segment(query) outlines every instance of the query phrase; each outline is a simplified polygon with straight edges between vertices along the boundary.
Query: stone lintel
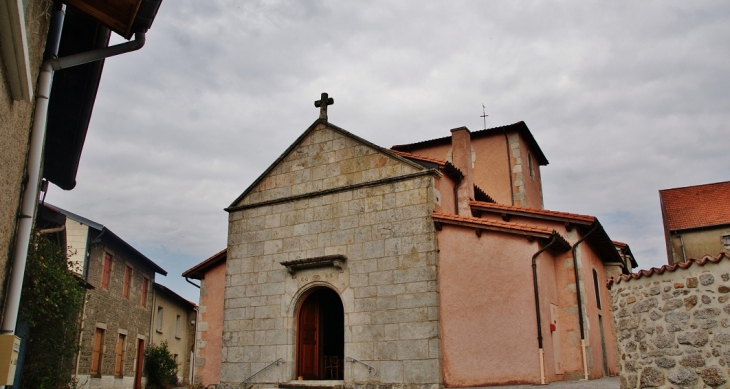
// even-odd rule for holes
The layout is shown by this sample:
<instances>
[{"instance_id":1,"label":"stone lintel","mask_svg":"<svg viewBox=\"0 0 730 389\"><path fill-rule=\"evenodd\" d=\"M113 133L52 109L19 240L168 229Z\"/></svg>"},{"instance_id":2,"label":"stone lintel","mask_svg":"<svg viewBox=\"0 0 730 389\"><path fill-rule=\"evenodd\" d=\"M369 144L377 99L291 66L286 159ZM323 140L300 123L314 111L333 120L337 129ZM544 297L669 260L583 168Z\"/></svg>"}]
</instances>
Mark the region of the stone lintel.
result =
<instances>
[{"instance_id":1,"label":"stone lintel","mask_svg":"<svg viewBox=\"0 0 730 389\"><path fill-rule=\"evenodd\" d=\"M296 272L298 270L310 268L326 267L331 266L338 268L342 273L344 263L346 260L346 256L339 254L334 255L330 255L318 257L300 259L282 262L280 264L285 267L289 273L293 276Z\"/></svg>"}]
</instances>

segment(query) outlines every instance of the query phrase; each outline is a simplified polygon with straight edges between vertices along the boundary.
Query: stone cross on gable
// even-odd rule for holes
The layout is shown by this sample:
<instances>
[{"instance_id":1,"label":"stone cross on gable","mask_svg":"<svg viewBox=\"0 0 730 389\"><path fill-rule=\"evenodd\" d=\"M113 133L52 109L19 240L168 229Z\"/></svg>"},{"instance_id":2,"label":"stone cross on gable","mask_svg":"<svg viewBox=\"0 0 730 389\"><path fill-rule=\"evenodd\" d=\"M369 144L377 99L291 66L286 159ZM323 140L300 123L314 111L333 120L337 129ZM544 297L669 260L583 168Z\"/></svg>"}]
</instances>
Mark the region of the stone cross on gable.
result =
<instances>
[{"instance_id":1,"label":"stone cross on gable","mask_svg":"<svg viewBox=\"0 0 730 389\"><path fill-rule=\"evenodd\" d=\"M329 105L333 105L334 103L334 99L329 97L327 93L322 93L321 95L321 99L317 101L314 102L315 107L320 108L320 113L319 118L325 120L326 122L328 118L327 115L327 106Z\"/></svg>"}]
</instances>

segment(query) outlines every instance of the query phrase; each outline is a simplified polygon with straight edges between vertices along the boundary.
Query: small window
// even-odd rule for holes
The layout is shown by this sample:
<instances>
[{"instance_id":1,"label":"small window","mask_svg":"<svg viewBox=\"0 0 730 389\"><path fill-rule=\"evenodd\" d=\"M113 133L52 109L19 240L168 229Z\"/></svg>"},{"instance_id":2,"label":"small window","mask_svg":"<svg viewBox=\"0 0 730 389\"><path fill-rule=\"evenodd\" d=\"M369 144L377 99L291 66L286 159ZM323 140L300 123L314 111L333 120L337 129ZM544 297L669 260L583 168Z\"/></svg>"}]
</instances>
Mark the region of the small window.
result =
<instances>
[{"instance_id":1,"label":"small window","mask_svg":"<svg viewBox=\"0 0 730 389\"><path fill-rule=\"evenodd\" d=\"M123 297L127 299L129 299L130 286L131 284L133 270L130 266L126 266L125 269L124 281L123 290Z\"/></svg>"},{"instance_id":2,"label":"small window","mask_svg":"<svg viewBox=\"0 0 730 389\"><path fill-rule=\"evenodd\" d=\"M593 276L595 292L597 308L601 310L601 299L597 272L594 268L592 272Z\"/></svg>"},{"instance_id":3,"label":"small window","mask_svg":"<svg viewBox=\"0 0 730 389\"><path fill-rule=\"evenodd\" d=\"M122 377L124 373L124 350L126 335L122 334L119 334L117 343L116 348L115 357L115 376Z\"/></svg>"},{"instance_id":4,"label":"small window","mask_svg":"<svg viewBox=\"0 0 730 389\"><path fill-rule=\"evenodd\" d=\"M722 236L722 240L723 248L730 251L730 234L726 235L724 235Z\"/></svg>"},{"instance_id":5,"label":"small window","mask_svg":"<svg viewBox=\"0 0 730 389\"><path fill-rule=\"evenodd\" d=\"M179 339L181 338L181 317L182 316L178 315L176 317L176 324L175 337Z\"/></svg>"},{"instance_id":6,"label":"small window","mask_svg":"<svg viewBox=\"0 0 730 389\"><path fill-rule=\"evenodd\" d=\"M145 277L144 277L142 281L141 290L141 294L140 303L142 307L146 307L147 305L147 299L148 289L149 279Z\"/></svg>"},{"instance_id":7,"label":"small window","mask_svg":"<svg viewBox=\"0 0 730 389\"><path fill-rule=\"evenodd\" d=\"M103 269L102 280L101 285L102 289L107 290L109 289L109 285L112 265L112 257L109 253L105 253L103 265Z\"/></svg>"},{"instance_id":8,"label":"small window","mask_svg":"<svg viewBox=\"0 0 730 389\"><path fill-rule=\"evenodd\" d=\"M96 376L100 376L101 372L102 359L103 355L104 347L104 329L100 328L96 328L93 341L92 358L91 368L90 374Z\"/></svg>"},{"instance_id":9,"label":"small window","mask_svg":"<svg viewBox=\"0 0 730 389\"><path fill-rule=\"evenodd\" d=\"M158 306L157 310L156 325L156 331L160 333L162 332L163 309L163 307L159 306Z\"/></svg>"},{"instance_id":10,"label":"small window","mask_svg":"<svg viewBox=\"0 0 730 389\"><path fill-rule=\"evenodd\" d=\"M532 158L531 153L528 152L528 161L530 177L533 179L535 178L535 171L533 166L533 162Z\"/></svg>"}]
</instances>

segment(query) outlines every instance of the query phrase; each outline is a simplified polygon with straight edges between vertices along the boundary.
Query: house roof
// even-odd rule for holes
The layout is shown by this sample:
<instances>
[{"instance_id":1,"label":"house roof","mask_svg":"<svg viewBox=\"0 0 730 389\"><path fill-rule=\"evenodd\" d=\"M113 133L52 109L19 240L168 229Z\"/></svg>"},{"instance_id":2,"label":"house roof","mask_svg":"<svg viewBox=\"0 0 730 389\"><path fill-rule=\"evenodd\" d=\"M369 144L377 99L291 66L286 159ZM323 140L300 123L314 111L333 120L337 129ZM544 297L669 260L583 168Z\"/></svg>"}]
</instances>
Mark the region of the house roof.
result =
<instances>
[{"instance_id":1,"label":"house roof","mask_svg":"<svg viewBox=\"0 0 730 389\"><path fill-rule=\"evenodd\" d=\"M561 222L567 225L572 224L580 231L583 236L589 234L586 239L593 247L604 262L615 263L624 263L613 242L605 231L598 219L593 216L546 210L542 209L525 208L516 206L492 203L488 203L475 201L470 201L470 205L473 211L482 212L488 212L501 214L503 218L509 220L509 216L519 216ZM636 262L632 260L632 267L637 266Z\"/></svg>"},{"instance_id":2,"label":"house roof","mask_svg":"<svg viewBox=\"0 0 730 389\"><path fill-rule=\"evenodd\" d=\"M730 224L730 181L661 190L659 192L663 219L666 231L674 231Z\"/></svg>"},{"instance_id":3,"label":"house roof","mask_svg":"<svg viewBox=\"0 0 730 389\"><path fill-rule=\"evenodd\" d=\"M182 275L183 277L196 279L200 280L205 277L205 273L213 267L220 263L224 263L227 259L227 249L223 249L200 263L183 272Z\"/></svg>"},{"instance_id":4,"label":"house roof","mask_svg":"<svg viewBox=\"0 0 730 389\"><path fill-rule=\"evenodd\" d=\"M513 124L471 132L471 139L476 139L509 133L516 132L520 134L533 152L536 159L540 165L546 165L549 163L529 129L523 121L521 121ZM449 136L409 144L395 145L391 149L399 151L408 152L432 146L447 144L451 144L451 137Z\"/></svg>"},{"instance_id":5,"label":"house roof","mask_svg":"<svg viewBox=\"0 0 730 389\"><path fill-rule=\"evenodd\" d=\"M64 215L69 219L71 219L86 225L100 233L95 239L109 239L130 252L140 261L148 266L157 273L166 276L167 272L153 261L122 239L109 229L103 225L58 207L45 203L45 206L53 210L56 210Z\"/></svg>"},{"instance_id":6,"label":"house roof","mask_svg":"<svg viewBox=\"0 0 730 389\"><path fill-rule=\"evenodd\" d=\"M699 259L689 259L685 262L676 263L671 265L664 265L659 268L653 267L647 270L642 270L626 275L622 275L615 279L611 278L607 283L609 290L613 284L617 284L621 282L627 282L636 279L640 279L646 277L651 277L654 275L660 275L666 272L674 272L680 269L687 269L696 264L698 266L704 266L709 263L717 264L724 259L730 260L730 254L722 252L715 256L706 255Z\"/></svg>"},{"instance_id":7,"label":"house roof","mask_svg":"<svg viewBox=\"0 0 730 389\"><path fill-rule=\"evenodd\" d=\"M66 191L75 188L78 168L103 70L104 59L54 72L53 83L48 105L48 114L44 152L43 177ZM66 10L58 55L60 57L107 47L112 32L100 22L72 6L68 6ZM142 0L127 39L135 32L147 31L151 26L162 0Z\"/></svg>"},{"instance_id":8,"label":"house roof","mask_svg":"<svg viewBox=\"0 0 730 389\"><path fill-rule=\"evenodd\" d=\"M437 222L448 224L464 226L487 230L516 234L538 238L548 239L554 236L558 237L560 244L569 250L570 244L554 230L548 228L510 222L498 221L482 219L474 217L440 213L432 213L432 218Z\"/></svg>"},{"instance_id":9,"label":"house roof","mask_svg":"<svg viewBox=\"0 0 730 389\"><path fill-rule=\"evenodd\" d=\"M163 293L175 299L192 308L196 308L197 304L186 299L167 287L156 282L153 285L155 290Z\"/></svg>"},{"instance_id":10,"label":"house roof","mask_svg":"<svg viewBox=\"0 0 730 389\"><path fill-rule=\"evenodd\" d=\"M278 166L280 162L284 160L303 140L321 124L336 132L340 133L344 136L361 143L400 161L420 170L425 170L424 166L408 159L389 150L357 136L337 126L330 123L324 119L317 119L261 174L250 186L229 205L225 210L229 212L237 209L236 205L252 191L262 181L268 176L270 172Z\"/></svg>"}]
</instances>

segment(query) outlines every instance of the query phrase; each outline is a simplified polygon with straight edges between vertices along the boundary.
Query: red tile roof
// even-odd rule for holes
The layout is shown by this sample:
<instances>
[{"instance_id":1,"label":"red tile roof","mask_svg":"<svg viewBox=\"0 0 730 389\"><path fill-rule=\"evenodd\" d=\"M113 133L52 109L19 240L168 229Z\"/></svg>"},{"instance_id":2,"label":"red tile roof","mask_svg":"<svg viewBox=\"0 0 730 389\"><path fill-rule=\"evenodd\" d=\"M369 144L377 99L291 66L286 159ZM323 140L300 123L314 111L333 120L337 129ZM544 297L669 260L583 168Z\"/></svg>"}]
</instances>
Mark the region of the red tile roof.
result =
<instances>
[{"instance_id":1,"label":"red tile roof","mask_svg":"<svg viewBox=\"0 0 730 389\"><path fill-rule=\"evenodd\" d=\"M644 277L650 277L656 274L660 275L666 272L674 272L680 269L688 269L695 263L699 266L703 266L709 263L718 263L725 258L730 259L730 254L722 252L715 257L707 255L699 259L688 259L687 262L677 263L670 265L664 265L659 268L653 268L646 270L641 270L631 274L619 276L616 280L612 278L608 280L607 285L610 289L613 284L617 284L623 281L626 282L635 279L640 279Z\"/></svg>"},{"instance_id":2,"label":"red tile roof","mask_svg":"<svg viewBox=\"0 0 730 389\"><path fill-rule=\"evenodd\" d=\"M717 225L730 224L730 181L678 188L659 190L662 211L665 227L668 231L672 231Z\"/></svg>"},{"instance_id":3,"label":"red tile roof","mask_svg":"<svg viewBox=\"0 0 730 389\"><path fill-rule=\"evenodd\" d=\"M207 259L185 271L181 274L184 277L196 279L201 279L204 277L204 273L211 267L216 264L220 262L225 262L227 258L227 249L224 249L219 252L213 255Z\"/></svg>"},{"instance_id":4,"label":"red tile roof","mask_svg":"<svg viewBox=\"0 0 730 389\"><path fill-rule=\"evenodd\" d=\"M473 225L476 227L482 226L487 227L493 227L499 229L505 229L512 230L534 234L542 236L545 235L550 236L554 231L547 228L511 222L497 221L483 219L458 215L439 213L433 213L432 216L435 220L446 222L457 222L461 224L468 224Z\"/></svg>"},{"instance_id":5,"label":"red tile roof","mask_svg":"<svg viewBox=\"0 0 730 389\"><path fill-rule=\"evenodd\" d=\"M544 216L557 219L590 224L592 223L597 219L593 216L585 215L562 212L539 209L526 208L515 206L500 204L474 201L470 201L470 207L483 211L498 213L504 212L512 214L519 214L533 216Z\"/></svg>"},{"instance_id":6,"label":"red tile roof","mask_svg":"<svg viewBox=\"0 0 730 389\"><path fill-rule=\"evenodd\" d=\"M418 155L406 152L390 149L389 151L395 154L406 158L410 158L419 160L429 162L435 163L439 165L445 165L449 162L446 160L444 160L430 157Z\"/></svg>"}]
</instances>

